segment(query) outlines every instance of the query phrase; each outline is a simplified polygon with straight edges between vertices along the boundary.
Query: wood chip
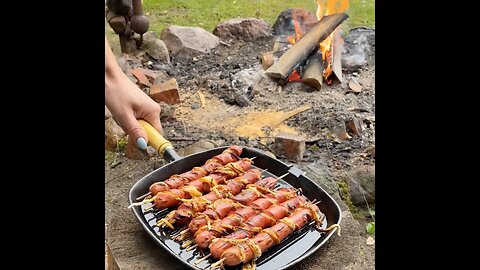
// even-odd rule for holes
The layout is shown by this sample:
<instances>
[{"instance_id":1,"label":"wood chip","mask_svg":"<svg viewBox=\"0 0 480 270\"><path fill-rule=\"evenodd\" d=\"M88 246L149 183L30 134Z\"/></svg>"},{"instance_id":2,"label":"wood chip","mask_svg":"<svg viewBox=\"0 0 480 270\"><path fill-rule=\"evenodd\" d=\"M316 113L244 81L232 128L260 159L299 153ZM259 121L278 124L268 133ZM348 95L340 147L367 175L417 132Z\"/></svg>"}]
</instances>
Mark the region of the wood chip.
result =
<instances>
[{"instance_id":1,"label":"wood chip","mask_svg":"<svg viewBox=\"0 0 480 270\"><path fill-rule=\"evenodd\" d=\"M362 87L356 80L352 78L349 83L349 86L352 91L352 92L356 93L360 93L362 91Z\"/></svg>"}]
</instances>

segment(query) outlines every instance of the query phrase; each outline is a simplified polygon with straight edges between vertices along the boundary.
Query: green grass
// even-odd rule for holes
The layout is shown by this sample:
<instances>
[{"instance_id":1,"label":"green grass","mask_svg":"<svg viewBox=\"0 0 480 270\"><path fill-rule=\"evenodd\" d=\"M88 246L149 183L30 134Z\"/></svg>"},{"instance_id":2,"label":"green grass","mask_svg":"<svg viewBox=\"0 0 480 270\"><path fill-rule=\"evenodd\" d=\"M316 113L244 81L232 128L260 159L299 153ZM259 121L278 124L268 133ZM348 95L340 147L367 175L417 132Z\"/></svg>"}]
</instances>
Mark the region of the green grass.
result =
<instances>
[{"instance_id":1,"label":"green grass","mask_svg":"<svg viewBox=\"0 0 480 270\"><path fill-rule=\"evenodd\" d=\"M316 11L316 0L293 0L289 1L269 0L205 0L201 1L183 0L144 0L144 10L150 21L150 29L158 34L166 27L170 25L191 26L199 26L211 32L218 23L228 19L254 17L263 19L272 26L280 12L289 8L303 8L312 12ZM375 0L350 0L347 14L350 16L344 24L344 29L349 29L356 26L373 26L375 22Z\"/></svg>"},{"instance_id":2,"label":"green grass","mask_svg":"<svg viewBox=\"0 0 480 270\"><path fill-rule=\"evenodd\" d=\"M290 8L303 8L312 12L316 12L316 0L293 0L289 1L273 0L143 0L144 11L148 18L150 25L149 30L153 31L158 34L166 27L170 25L191 26L197 26L205 29L211 32L217 24L225 20L236 18L243 18L254 17L262 19L273 25L279 14L284 10ZM375 23L375 0L350 0L347 13L349 17L341 26L342 29L347 31L353 27L360 26L373 26ZM106 22L106 35L115 54L120 53L118 38Z\"/></svg>"}]
</instances>

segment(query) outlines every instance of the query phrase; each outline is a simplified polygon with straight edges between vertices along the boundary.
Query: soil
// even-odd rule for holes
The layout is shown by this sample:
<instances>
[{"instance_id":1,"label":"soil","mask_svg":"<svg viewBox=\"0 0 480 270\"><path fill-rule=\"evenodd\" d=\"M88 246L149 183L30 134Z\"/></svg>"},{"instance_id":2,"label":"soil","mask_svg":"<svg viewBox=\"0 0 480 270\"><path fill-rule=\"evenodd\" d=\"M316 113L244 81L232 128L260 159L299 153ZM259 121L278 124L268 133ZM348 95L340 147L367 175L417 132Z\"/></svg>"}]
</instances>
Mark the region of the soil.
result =
<instances>
[{"instance_id":1,"label":"soil","mask_svg":"<svg viewBox=\"0 0 480 270\"><path fill-rule=\"evenodd\" d=\"M186 60L173 58L171 64L157 63L152 59L144 59L145 68L163 71L178 82L181 102L173 106L176 112L173 119L162 122L166 138L170 139L179 151L201 139L210 140L216 146L236 144L253 147L272 152L274 136L281 131L300 134L306 138L306 151L301 161L287 161L302 166L315 165L331 172L334 177L356 167L375 164L375 61L374 57L360 70L355 73L344 71L342 83L336 81L331 85L325 84L319 92L301 83L289 83L282 87L265 75L259 59L263 52L272 51L273 37L247 42L227 39L209 54ZM139 267L139 261L149 261L160 269L173 269L174 261L153 244L142 231L130 210L126 209L128 191L134 183L151 171L166 163L158 156L143 160L128 160L121 151L113 155L106 151L105 168L106 179L105 230L107 240L121 269L151 269L147 266ZM302 262L297 269L375 269L375 247L366 245L365 220L355 220L347 207L342 201L344 237L335 237L323 248ZM335 130L354 118L359 119L363 129L359 136L347 128L347 139L342 139ZM349 88L348 83L353 79L363 87L357 94ZM197 91L204 95L205 103L203 108ZM334 185L331 192L339 192Z\"/></svg>"}]
</instances>

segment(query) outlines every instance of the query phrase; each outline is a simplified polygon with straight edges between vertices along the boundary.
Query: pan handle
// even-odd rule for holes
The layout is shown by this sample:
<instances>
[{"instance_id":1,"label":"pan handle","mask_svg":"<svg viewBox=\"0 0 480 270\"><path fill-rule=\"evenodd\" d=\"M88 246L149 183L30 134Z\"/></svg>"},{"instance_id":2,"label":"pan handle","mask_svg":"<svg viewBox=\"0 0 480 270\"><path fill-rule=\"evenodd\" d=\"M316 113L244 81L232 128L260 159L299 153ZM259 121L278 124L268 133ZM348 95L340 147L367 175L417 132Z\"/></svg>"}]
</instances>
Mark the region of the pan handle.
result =
<instances>
[{"instance_id":1,"label":"pan handle","mask_svg":"<svg viewBox=\"0 0 480 270\"><path fill-rule=\"evenodd\" d=\"M164 159L170 162L175 161L181 159L181 158L175 150L171 142L164 138L152 125L147 122L143 120L139 119L138 122L143 127L147 134L148 140L148 144L154 148Z\"/></svg>"}]
</instances>

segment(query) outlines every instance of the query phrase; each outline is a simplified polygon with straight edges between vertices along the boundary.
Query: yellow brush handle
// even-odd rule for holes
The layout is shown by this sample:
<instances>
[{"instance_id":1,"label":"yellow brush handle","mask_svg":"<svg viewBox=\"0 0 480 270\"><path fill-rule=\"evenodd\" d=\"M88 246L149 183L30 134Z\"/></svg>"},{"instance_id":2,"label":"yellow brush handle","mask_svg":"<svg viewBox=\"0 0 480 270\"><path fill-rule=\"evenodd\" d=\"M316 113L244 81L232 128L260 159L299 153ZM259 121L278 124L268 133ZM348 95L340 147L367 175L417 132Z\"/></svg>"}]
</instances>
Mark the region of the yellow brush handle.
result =
<instances>
[{"instance_id":1,"label":"yellow brush handle","mask_svg":"<svg viewBox=\"0 0 480 270\"><path fill-rule=\"evenodd\" d=\"M154 127L147 122L143 120L137 120L140 124L145 130L147 134L148 142L149 145L156 149L159 154L162 155L164 154L165 150L169 148L173 148L173 146L170 141L169 141L162 136Z\"/></svg>"}]
</instances>

